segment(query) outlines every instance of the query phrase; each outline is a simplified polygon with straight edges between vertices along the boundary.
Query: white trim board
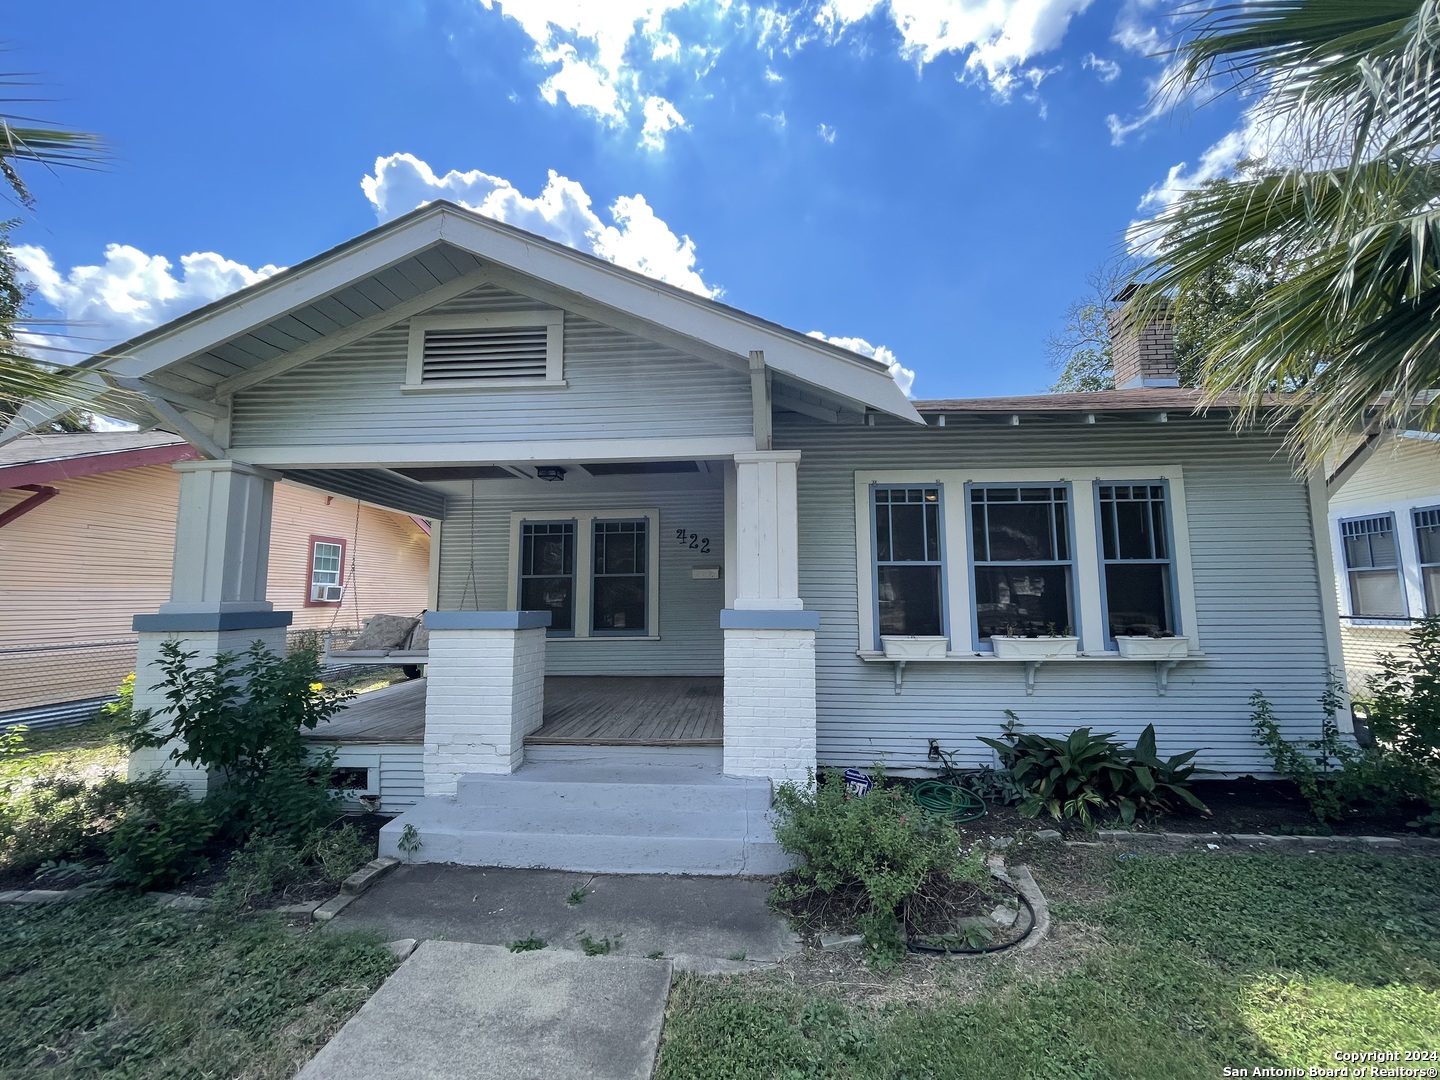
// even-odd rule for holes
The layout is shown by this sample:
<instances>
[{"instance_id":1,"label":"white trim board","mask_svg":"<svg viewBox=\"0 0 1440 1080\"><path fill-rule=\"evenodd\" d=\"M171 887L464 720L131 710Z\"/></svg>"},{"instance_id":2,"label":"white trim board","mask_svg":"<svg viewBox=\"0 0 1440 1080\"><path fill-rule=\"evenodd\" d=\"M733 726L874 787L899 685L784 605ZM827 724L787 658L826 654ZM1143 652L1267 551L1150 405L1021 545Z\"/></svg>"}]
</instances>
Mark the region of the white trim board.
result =
<instances>
[{"instance_id":1,"label":"white trim board","mask_svg":"<svg viewBox=\"0 0 1440 1080\"><path fill-rule=\"evenodd\" d=\"M1173 464L1096 469L868 470L855 472L855 503L857 610L857 652L874 651L873 553L869 493L871 485L941 485L943 511L945 607L950 653L972 653L974 635L966 484L1071 484L1074 493L1070 501L1076 611L1082 652L1099 656L1107 653L1100 579L1103 569L1100 557L1093 491L1095 482L1126 484L1162 481L1168 482L1176 594L1181 635L1189 640L1191 652L1201 652L1182 466Z\"/></svg>"}]
</instances>

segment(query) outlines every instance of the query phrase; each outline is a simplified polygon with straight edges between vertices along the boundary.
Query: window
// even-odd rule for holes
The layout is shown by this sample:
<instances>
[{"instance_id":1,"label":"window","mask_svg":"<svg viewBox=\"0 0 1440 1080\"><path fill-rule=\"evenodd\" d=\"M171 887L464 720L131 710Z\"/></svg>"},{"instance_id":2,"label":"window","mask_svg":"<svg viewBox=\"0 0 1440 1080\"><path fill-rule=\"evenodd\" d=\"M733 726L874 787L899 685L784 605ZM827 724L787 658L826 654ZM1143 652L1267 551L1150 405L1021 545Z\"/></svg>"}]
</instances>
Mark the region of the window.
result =
<instances>
[{"instance_id":1,"label":"window","mask_svg":"<svg viewBox=\"0 0 1440 1080\"><path fill-rule=\"evenodd\" d=\"M645 635L647 619L647 520L595 521L593 525L593 586L592 631L596 634L618 634Z\"/></svg>"},{"instance_id":2,"label":"window","mask_svg":"<svg viewBox=\"0 0 1440 1080\"><path fill-rule=\"evenodd\" d=\"M520 610L551 611L550 632L554 634L574 633L576 528L575 522L527 522L523 522L521 534Z\"/></svg>"},{"instance_id":3,"label":"window","mask_svg":"<svg viewBox=\"0 0 1440 1080\"><path fill-rule=\"evenodd\" d=\"M1177 633L1173 602L1173 570L1170 546L1166 487L1162 484L1101 484L1097 488L1107 638L1112 640L1116 635L1156 635Z\"/></svg>"},{"instance_id":4,"label":"window","mask_svg":"<svg viewBox=\"0 0 1440 1080\"><path fill-rule=\"evenodd\" d=\"M1061 485L972 485L969 493L976 637L981 641L1006 632L1062 632L1074 625L1069 489Z\"/></svg>"},{"instance_id":5,"label":"window","mask_svg":"<svg viewBox=\"0 0 1440 1080\"><path fill-rule=\"evenodd\" d=\"M1413 510L1413 518L1426 615L1440 615L1440 506Z\"/></svg>"},{"instance_id":6,"label":"window","mask_svg":"<svg viewBox=\"0 0 1440 1080\"><path fill-rule=\"evenodd\" d=\"M881 635L944 636L940 487L877 487L872 488L876 593L878 609L877 624Z\"/></svg>"},{"instance_id":7,"label":"window","mask_svg":"<svg viewBox=\"0 0 1440 1080\"><path fill-rule=\"evenodd\" d=\"M550 636L582 640L659 637L659 511L652 508L515 512L511 516L510 596L517 609L551 612Z\"/></svg>"},{"instance_id":8,"label":"window","mask_svg":"<svg viewBox=\"0 0 1440 1080\"><path fill-rule=\"evenodd\" d=\"M528 311L417 317L411 320L405 388L411 390L551 385L563 387L563 313L557 310Z\"/></svg>"},{"instance_id":9,"label":"window","mask_svg":"<svg viewBox=\"0 0 1440 1080\"><path fill-rule=\"evenodd\" d=\"M1352 616L1384 618L1404 618L1407 614L1396 539L1394 514L1385 514L1340 521L1343 554L1350 595L1350 612Z\"/></svg>"},{"instance_id":10,"label":"window","mask_svg":"<svg viewBox=\"0 0 1440 1080\"><path fill-rule=\"evenodd\" d=\"M343 599L345 543L343 539L313 536L310 539L310 560L307 605L338 604Z\"/></svg>"}]
</instances>

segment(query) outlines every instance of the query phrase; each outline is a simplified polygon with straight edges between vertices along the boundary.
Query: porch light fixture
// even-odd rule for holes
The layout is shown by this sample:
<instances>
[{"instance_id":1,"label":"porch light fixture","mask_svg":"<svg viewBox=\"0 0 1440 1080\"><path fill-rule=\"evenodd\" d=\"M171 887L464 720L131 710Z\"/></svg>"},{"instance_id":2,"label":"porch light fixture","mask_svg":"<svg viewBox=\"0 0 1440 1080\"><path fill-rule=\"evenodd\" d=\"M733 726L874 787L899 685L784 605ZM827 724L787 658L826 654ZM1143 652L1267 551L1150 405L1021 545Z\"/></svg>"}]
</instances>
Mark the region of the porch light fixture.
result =
<instances>
[{"instance_id":1,"label":"porch light fixture","mask_svg":"<svg viewBox=\"0 0 1440 1080\"><path fill-rule=\"evenodd\" d=\"M535 471L538 478L543 481L552 482L560 482L564 480L565 474L565 470L562 466L537 466Z\"/></svg>"}]
</instances>

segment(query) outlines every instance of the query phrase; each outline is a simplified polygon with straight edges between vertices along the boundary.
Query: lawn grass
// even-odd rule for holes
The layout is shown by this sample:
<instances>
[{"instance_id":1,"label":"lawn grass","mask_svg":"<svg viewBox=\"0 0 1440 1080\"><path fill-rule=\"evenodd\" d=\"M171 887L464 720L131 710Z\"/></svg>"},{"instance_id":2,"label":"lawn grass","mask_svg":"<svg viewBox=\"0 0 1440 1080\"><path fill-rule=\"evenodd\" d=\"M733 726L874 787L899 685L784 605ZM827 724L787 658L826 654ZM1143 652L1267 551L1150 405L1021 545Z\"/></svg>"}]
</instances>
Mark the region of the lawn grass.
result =
<instances>
[{"instance_id":1,"label":"lawn grass","mask_svg":"<svg viewBox=\"0 0 1440 1080\"><path fill-rule=\"evenodd\" d=\"M290 1078L373 992L397 964L387 949L368 935L293 931L274 918L232 918L161 911L146 897L108 896L65 905L24 906L0 909L0 1076L55 1080L85 1077L144 1078L148 1080L173 1077Z\"/></svg>"},{"instance_id":2,"label":"lawn grass","mask_svg":"<svg viewBox=\"0 0 1440 1080\"><path fill-rule=\"evenodd\" d=\"M1102 848L1086 869L1091 880L1068 895L1062 877L1039 876L1056 905L1057 928L1063 941L1066 924L1098 926L1104 943L1046 971L1012 957L946 962L973 965L969 994L936 990L925 1006L848 1007L832 996L788 981L783 970L769 977L680 978L670 1002L657 1075L662 1080L713 1078L988 1077L1084 1080L1113 1077L1164 1080L1221 1076L1225 1067L1334 1065L1337 1050L1440 1049L1440 859L1369 856L1173 855L1115 860L1115 849ZM914 975L903 966L891 979Z\"/></svg>"},{"instance_id":3,"label":"lawn grass","mask_svg":"<svg viewBox=\"0 0 1440 1080\"><path fill-rule=\"evenodd\" d=\"M101 717L76 725L23 731L19 749L0 755L0 784L30 776L64 772L97 778L106 774L122 774L129 754L120 743L120 722L108 717Z\"/></svg>"}]
</instances>

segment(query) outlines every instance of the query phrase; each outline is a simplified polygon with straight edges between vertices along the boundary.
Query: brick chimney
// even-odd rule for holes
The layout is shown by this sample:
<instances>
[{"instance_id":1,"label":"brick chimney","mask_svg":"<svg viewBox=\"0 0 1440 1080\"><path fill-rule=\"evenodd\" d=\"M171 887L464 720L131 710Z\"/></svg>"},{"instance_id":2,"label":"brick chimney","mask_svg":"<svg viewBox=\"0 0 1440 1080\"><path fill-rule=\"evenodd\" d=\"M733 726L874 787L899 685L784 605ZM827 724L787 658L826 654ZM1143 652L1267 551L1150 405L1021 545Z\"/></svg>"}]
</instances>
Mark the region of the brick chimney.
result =
<instances>
[{"instance_id":1,"label":"brick chimney","mask_svg":"<svg viewBox=\"0 0 1440 1080\"><path fill-rule=\"evenodd\" d=\"M1136 286L1127 286L1113 298L1120 306L1108 319L1116 389L1127 389L1180 386L1173 340L1173 324L1167 304L1142 322L1135 308Z\"/></svg>"}]
</instances>

